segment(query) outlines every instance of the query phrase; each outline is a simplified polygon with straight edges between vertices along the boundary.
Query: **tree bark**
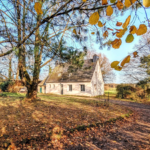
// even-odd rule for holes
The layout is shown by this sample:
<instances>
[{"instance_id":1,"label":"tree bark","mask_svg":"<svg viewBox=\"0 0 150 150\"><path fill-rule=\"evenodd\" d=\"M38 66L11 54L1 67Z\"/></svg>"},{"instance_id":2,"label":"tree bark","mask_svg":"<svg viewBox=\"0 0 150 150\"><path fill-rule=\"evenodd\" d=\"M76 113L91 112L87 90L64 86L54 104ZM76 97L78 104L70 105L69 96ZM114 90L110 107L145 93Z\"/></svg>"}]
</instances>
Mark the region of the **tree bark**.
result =
<instances>
[{"instance_id":1,"label":"tree bark","mask_svg":"<svg viewBox=\"0 0 150 150\"><path fill-rule=\"evenodd\" d=\"M13 79L12 78L12 76L10 75L12 75L11 72L12 74L11 62L11 58L9 61L9 80Z\"/></svg>"},{"instance_id":2,"label":"tree bark","mask_svg":"<svg viewBox=\"0 0 150 150\"><path fill-rule=\"evenodd\" d=\"M27 85L27 89L26 100L29 101L33 101L37 99L37 90L38 84L34 84L36 85L28 86Z\"/></svg>"}]
</instances>

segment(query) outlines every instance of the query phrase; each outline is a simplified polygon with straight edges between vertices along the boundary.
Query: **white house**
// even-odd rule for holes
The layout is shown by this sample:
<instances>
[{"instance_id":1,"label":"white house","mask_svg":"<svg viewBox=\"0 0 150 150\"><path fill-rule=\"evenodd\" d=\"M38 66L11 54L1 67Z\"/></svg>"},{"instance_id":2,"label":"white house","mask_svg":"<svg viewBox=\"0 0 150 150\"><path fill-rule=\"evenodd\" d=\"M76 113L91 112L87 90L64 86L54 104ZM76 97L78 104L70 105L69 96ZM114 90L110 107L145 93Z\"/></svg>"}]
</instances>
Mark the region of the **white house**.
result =
<instances>
[{"instance_id":1,"label":"white house","mask_svg":"<svg viewBox=\"0 0 150 150\"><path fill-rule=\"evenodd\" d=\"M41 93L50 93L66 95L75 95L88 96L92 96L103 95L104 93L104 84L101 71L99 60L97 55L94 55L92 59L85 60L82 68L77 70L77 71L70 73L66 72L68 71L62 72L61 68L60 70L60 73L57 73L57 76L56 74L54 79L51 74L39 84L38 88L38 92ZM58 78L55 77L58 76Z\"/></svg>"}]
</instances>

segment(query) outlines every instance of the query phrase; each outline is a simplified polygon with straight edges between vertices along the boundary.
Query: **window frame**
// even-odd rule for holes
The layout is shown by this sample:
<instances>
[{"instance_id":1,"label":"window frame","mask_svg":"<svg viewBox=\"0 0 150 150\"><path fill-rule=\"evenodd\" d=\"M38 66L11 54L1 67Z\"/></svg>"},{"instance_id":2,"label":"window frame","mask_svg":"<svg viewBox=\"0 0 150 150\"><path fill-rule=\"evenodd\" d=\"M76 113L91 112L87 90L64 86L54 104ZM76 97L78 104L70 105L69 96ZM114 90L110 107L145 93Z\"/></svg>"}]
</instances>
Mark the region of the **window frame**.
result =
<instances>
[{"instance_id":1,"label":"window frame","mask_svg":"<svg viewBox=\"0 0 150 150\"><path fill-rule=\"evenodd\" d=\"M81 92L85 92L85 84L80 84L80 90Z\"/></svg>"},{"instance_id":2,"label":"window frame","mask_svg":"<svg viewBox=\"0 0 150 150\"><path fill-rule=\"evenodd\" d=\"M72 92L72 84L69 84L68 87L68 91L71 92ZM71 89L70 91L70 87L71 85Z\"/></svg>"}]
</instances>

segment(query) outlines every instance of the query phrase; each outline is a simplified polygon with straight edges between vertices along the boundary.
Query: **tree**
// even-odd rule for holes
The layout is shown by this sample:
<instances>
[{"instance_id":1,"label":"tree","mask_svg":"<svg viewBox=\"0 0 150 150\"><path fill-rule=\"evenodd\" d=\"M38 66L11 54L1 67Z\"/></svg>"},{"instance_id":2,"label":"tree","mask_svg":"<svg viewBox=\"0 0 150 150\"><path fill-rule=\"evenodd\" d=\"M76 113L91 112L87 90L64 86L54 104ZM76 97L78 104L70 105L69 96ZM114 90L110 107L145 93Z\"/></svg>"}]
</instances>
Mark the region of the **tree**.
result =
<instances>
[{"instance_id":1,"label":"tree","mask_svg":"<svg viewBox=\"0 0 150 150\"><path fill-rule=\"evenodd\" d=\"M134 46L134 50L138 53L138 57L133 57L130 61L130 63L126 64L122 71L122 76L121 74L122 80L126 81L124 82L132 83L136 83L144 80L144 82L147 77L148 79L148 73L147 75L148 70L146 70L146 68L144 68L146 62L145 63L142 61L144 61L143 59L144 57L146 61L146 57L144 56L148 56L150 51L150 32L149 30L146 34L141 37L138 43ZM143 62L143 64L141 64L142 62ZM141 67L142 65L143 67ZM147 68L148 69L148 66Z\"/></svg>"},{"instance_id":2,"label":"tree","mask_svg":"<svg viewBox=\"0 0 150 150\"><path fill-rule=\"evenodd\" d=\"M3 57L0 57L0 76L4 78L5 80L9 80L13 79L14 80L17 75L17 69L18 63L14 53L12 53Z\"/></svg>"},{"instance_id":3,"label":"tree","mask_svg":"<svg viewBox=\"0 0 150 150\"><path fill-rule=\"evenodd\" d=\"M111 68L109 60L105 55L100 53L96 53L95 51L88 50L87 52L86 59L93 59L93 55L96 54L99 58L100 65L102 73L103 79L105 83L108 82L110 83L111 81L111 83L114 82L115 78L115 73L114 73L112 68Z\"/></svg>"},{"instance_id":4,"label":"tree","mask_svg":"<svg viewBox=\"0 0 150 150\"><path fill-rule=\"evenodd\" d=\"M11 43L11 49L6 52L1 51L0 57L5 56L15 51L16 55L18 59L19 75L23 83L28 89L27 98L30 99L37 99L37 89L39 76L41 68L49 62L54 59L62 59L62 52L61 45L63 39L69 43L72 42L73 47L77 47L80 45L75 45L75 40L80 42L80 44L84 49L88 39L92 39L90 40L91 44L94 41L90 34L85 35L88 31L96 37L96 42L100 43L100 46L104 45L105 41L109 47L111 44L113 48L119 48L122 42L121 39L115 39L115 36L119 37L123 35L127 30L130 20L130 15L127 19L123 25L123 30L117 29L114 34L112 30L109 25L105 24L105 22L111 22L114 17L110 17L112 14L114 9L116 13L120 13L120 11L124 11L124 12L128 9L133 9L135 11L142 5L140 0L134 1L128 4L120 1L111 3L103 0L102 1L96 0L78 0L80 1L74 0L37 0L37 2L29 0L7 0L4 2L1 0L0 2L1 8L2 8L0 12L1 24L3 31L1 35L3 39L0 41L1 47L5 47L7 43ZM147 28L144 24L141 28L140 26L137 34L143 34L146 32ZM26 64L31 59L33 60L33 64ZM92 25L91 28L88 28L89 23ZM103 30L97 30L100 26ZM44 61L49 58L50 60ZM101 16L101 22L99 19ZM103 38L104 42L101 42ZM127 42L131 42L129 39ZM110 37L108 40L108 35Z\"/></svg>"}]
</instances>

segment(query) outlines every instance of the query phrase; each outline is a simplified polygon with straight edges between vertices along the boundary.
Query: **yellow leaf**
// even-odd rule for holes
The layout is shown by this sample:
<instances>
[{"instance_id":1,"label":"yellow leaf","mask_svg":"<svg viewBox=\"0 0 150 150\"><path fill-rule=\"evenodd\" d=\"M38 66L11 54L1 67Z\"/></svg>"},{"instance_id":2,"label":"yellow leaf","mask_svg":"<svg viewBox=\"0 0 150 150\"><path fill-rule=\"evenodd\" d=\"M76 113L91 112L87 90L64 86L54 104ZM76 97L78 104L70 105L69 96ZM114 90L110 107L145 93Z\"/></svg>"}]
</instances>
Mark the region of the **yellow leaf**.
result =
<instances>
[{"instance_id":1,"label":"yellow leaf","mask_svg":"<svg viewBox=\"0 0 150 150\"><path fill-rule=\"evenodd\" d=\"M74 29L73 28L73 33L76 34L77 34L76 30Z\"/></svg>"},{"instance_id":2,"label":"yellow leaf","mask_svg":"<svg viewBox=\"0 0 150 150\"><path fill-rule=\"evenodd\" d=\"M128 17L122 26L124 28L125 28L129 25L131 17L131 15L129 16Z\"/></svg>"},{"instance_id":3,"label":"yellow leaf","mask_svg":"<svg viewBox=\"0 0 150 150\"><path fill-rule=\"evenodd\" d=\"M111 3L115 3L117 1L115 0L110 0Z\"/></svg>"},{"instance_id":4,"label":"yellow leaf","mask_svg":"<svg viewBox=\"0 0 150 150\"><path fill-rule=\"evenodd\" d=\"M125 4L126 7L130 7L131 5L131 1L129 0L125 0L124 6Z\"/></svg>"},{"instance_id":5,"label":"yellow leaf","mask_svg":"<svg viewBox=\"0 0 150 150\"><path fill-rule=\"evenodd\" d=\"M141 35L145 34L147 31L147 26L145 24L141 24L139 27L139 28L136 32L136 33L138 36Z\"/></svg>"},{"instance_id":6,"label":"yellow leaf","mask_svg":"<svg viewBox=\"0 0 150 150\"><path fill-rule=\"evenodd\" d=\"M123 3L120 1L118 1L116 5L120 11L123 7Z\"/></svg>"},{"instance_id":7,"label":"yellow leaf","mask_svg":"<svg viewBox=\"0 0 150 150\"><path fill-rule=\"evenodd\" d=\"M101 21L98 21L98 25L99 27L103 27L104 26Z\"/></svg>"},{"instance_id":8,"label":"yellow leaf","mask_svg":"<svg viewBox=\"0 0 150 150\"><path fill-rule=\"evenodd\" d=\"M134 40L134 36L131 34L129 34L126 39L126 43L130 43Z\"/></svg>"},{"instance_id":9,"label":"yellow leaf","mask_svg":"<svg viewBox=\"0 0 150 150\"><path fill-rule=\"evenodd\" d=\"M113 61L111 64L111 68L115 68L119 63L119 61Z\"/></svg>"},{"instance_id":10,"label":"yellow leaf","mask_svg":"<svg viewBox=\"0 0 150 150\"><path fill-rule=\"evenodd\" d=\"M134 52L133 53L134 58L138 56L138 52L136 51Z\"/></svg>"},{"instance_id":11,"label":"yellow leaf","mask_svg":"<svg viewBox=\"0 0 150 150\"><path fill-rule=\"evenodd\" d=\"M124 59L121 63L122 68L125 64L125 63L129 63L130 61L130 57L132 56L129 55L125 58Z\"/></svg>"},{"instance_id":12,"label":"yellow leaf","mask_svg":"<svg viewBox=\"0 0 150 150\"><path fill-rule=\"evenodd\" d=\"M137 29L134 25L130 27L130 34L135 34L137 30Z\"/></svg>"},{"instance_id":13,"label":"yellow leaf","mask_svg":"<svg viewBox=\"0 0 150 150\"><path fill-rule=\"evenodd\" d=\"M34 6L34 8L38 15L41 14L43 14L43 12L41 8L42 8L42 7L41 3L37 2L36 2Z\"/></svg>"},{"instance_id":14,"label":"yellow leaf","mask_svg":"<svg viewBox=\"0 0 150 150\"><path fill-rule=\"evenodd\" d=\"M131 0L132 5L134 3L135 3L136 0Z\"/></svg>"},{"instance_id":15,"label":"yellow leaf","mask_svg":"<svg viewBox=\"0 0 150 150\"><path fill-rule=\"evenodd\" d=\"M112 42L111 43L113 48L118 49L122 43L121 39L116 39Z\"/></svg>"},{"instance_id":16,"label":"yellow leaf","mask_svg":"<svg viewBox=\"0 0 150 150\"><path fill-rule=\"evenodd\" d=\"M123 29L121 29L121 31L116 33L116 35L118 38L122 38L122 37L125 33L127 30L127 28Z\"/></svg>"},{"instance_id":17,"label":"yellow leaf","mask_svg":"<svg viewBox=\"0 0 150 150\"><path fill-rule=\"evenodd\" d=\"M146 7L150 7L150 0L143 0L143 5Z\"/></svg>"},{"instance_id":18,"label":"yellow leaf","mask_svg":"<svg viewBox=\"0 0 150 150\"><path fill-rule=\"evenodd\" d=\"M105 31L103 34L104 38L108 37L108 31Z\"/></svg>"},{"instance_id":19,"label":"yellow leaf","mask_svg":"<svg viewBox=\"0 0 150 150\"><path fill-rule=\"evenodd\" d=\"M86 2L88 0L83 0L81 1Z\"/></svg>"},{"instance_id":20,"label":"yellow leaf","mask_svg":"<svg viewBox=\"0 0 150 150\"><path fill-rule=\"evenodd\" d=\"M111 16L113 13L113 8L110 6L108 6L106 10L106 14L107 16Z\"/></svg>"},{"instance_id":21,"label":"yellow leaf","mask_svg":"<svg viewBox=\"0 0 150 150\"><path fill-rule=\"evenodd\" d=\"M99 16L98 12L94 12L90 17L89 20L89 22L91 25L95 25L98 21L99 20Z\"/></svg>"},{"instance_id":22,"label":"yellow leaf","mask_svg":"<svg viewBox=\"0 0 150 150\"><path fill-rule=\"evenodd\" d=\"M117 21L116 26L121 26L122 24L122 22L118 22Z\"/></svg>"},{"instance_id":23,"label":"yellow leaf","mask_svg":"<svg viewBox=\"0 0 150 150\"><path fill-rule=\"evenodd\" d=\"M95 33L96 32L92 32L90 33L94 35Z\"/></svg>"},{"instance_id":24,"label":"yellow leaf","mask_svg":"<svg viewBox=\"0 0 150 150\"><path fill-rule=\"evenodd\" d=\"M102 0L102 5L107 5L108 4L107 0Z\"/></svg>"},{"instance_id":25,"label":"yellow leaf","mask_svg":"<svg viewBox=\"0 0 150 150\"><path fill-rule=\"evenodd\" d=\"M118 71L121 71L122 69L122 67L118 66L117 65L114 69Z\"/></svg>"}]
</instances>

